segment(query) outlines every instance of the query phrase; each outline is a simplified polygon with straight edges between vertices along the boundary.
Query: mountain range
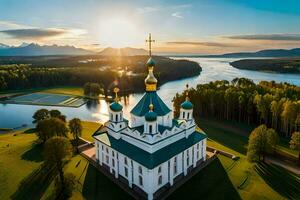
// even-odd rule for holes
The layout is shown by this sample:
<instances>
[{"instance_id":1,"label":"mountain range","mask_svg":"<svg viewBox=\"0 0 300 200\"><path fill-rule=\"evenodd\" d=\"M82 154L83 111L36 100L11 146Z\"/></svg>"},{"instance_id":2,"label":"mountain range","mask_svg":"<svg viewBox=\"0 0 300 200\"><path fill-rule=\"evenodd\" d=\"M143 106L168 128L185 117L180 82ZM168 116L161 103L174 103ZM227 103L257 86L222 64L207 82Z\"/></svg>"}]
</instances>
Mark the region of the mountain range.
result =
<instances>
[{"instance_id":1,"label":"mountain range","mask_svg":"<svg viewBox=\"0 0 300 200\"><path fill-rule=\"evenodd\" d=\"M104 49L100 52L91 51L81 48L77 48L73 46L44 45L41 45L33 43L29 44L27 43L23 43L19 46L11 46L4 44L0 43L0 56L34 56L57 55L93 55L98 54L96 55L114 56L121 55L125 56L142 55L147 55L148 53L145 49L133 48L129 47L123 48L113 48L109 47ZM220 57L231 58L254 57L295 57L300 56L300 48L295 48L293 49L277 49L263 50L255 52L247 52L229 53L218 55L184 55L176 54L176 56L191 57ZM162 55L168 55L164 53L156 53ZM171 54L167 56L172 56Z\"/></svg>"}]
</instances>

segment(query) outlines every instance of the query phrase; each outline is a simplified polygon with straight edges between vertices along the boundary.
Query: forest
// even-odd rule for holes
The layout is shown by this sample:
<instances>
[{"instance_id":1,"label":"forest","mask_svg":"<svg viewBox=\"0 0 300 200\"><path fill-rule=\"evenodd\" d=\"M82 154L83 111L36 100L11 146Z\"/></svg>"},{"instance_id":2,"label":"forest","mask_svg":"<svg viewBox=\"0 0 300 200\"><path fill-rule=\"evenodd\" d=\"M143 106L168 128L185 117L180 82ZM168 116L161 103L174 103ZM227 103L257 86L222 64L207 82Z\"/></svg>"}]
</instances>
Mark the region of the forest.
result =
<instances>
[{"instance_id":1,"label":"forest","mask_svg":"<svg viewBox=\"0 0 300 200\"><path fill-rule=\"evenodd\" d=\"M274 129L283 136L290 137L292 133L300 130L300 87L286 83L277 83L273 81L269 82L265 81L255 84L252 80L244 78L235 78L230 82L225 80L212 82L205 84L200 84L188 90L190 100L194 105L194 116L199 117L212 118L222 120L233 120L238 122L242 122L255 125L265 124L266 126ZM185 93L177 94L174 98L175 116L178 116L180 105L185 99Z\"/></svg>"},{"instance_id":2,"label":"forest","mask_svg":"<svg viewBox=\"0 0 300 200\"><path fill-rule=\"evenodd\" d=\"M260 71L264 71L280 73L293 73L297 74L300 73L300 58L277 58L273 59L244 59L236 61L229 63L234 67L240 69L255 70Z\"/></svg>"},{"instance_id":3,"label":"forest","mask_svg":"<svg viewBox=\"0 0 300 200\"><path fill-rule=\"evenodd\" d=\"M144 81L147 71L145 64L148 58L147 56L122 56L118 57L98 56L40 56L36 57L0 57L0 87L1 91L10 90L28 89L45 87L62 86L82 86L88 82L92 82L100 84L107 92L116 82L121 87L121 91L135 92L144 90ZM159 85L169 81L199 75L202 70L198 63L185 60L175 60L164 57L154 56L157 63L155 70L155 74L159 80Z\"/></svg>"}]
</instances>

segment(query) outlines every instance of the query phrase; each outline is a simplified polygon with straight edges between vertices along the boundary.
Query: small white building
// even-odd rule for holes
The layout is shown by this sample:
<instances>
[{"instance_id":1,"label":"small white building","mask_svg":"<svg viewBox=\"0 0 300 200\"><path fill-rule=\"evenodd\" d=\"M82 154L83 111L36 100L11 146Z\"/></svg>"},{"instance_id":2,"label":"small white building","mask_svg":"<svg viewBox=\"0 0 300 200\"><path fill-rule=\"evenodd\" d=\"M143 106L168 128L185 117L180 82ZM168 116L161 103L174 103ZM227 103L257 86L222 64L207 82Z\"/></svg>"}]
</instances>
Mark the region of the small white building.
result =
<instances>
[{"instance_id":1,"label":"small white building","mask_svg":"<svg viewBox=\"0 0 300 200\"><path fill-rule=\"evenodd\" d=\"M179 118L173 118L173 113L161 99L156 92L157 84L157 80L154 76L153 71L156 62L150 57L147 63L149 73L145 80L146 90L144 95L131 112L131 117L130 122L123 117L122 105L118 102L117 91L116 91L116 99L109 107L109 119L100 130L96 132L93 136L95 140L97 163L110 171L115 177L121 181L125 181L132 189L143 191L149 200L155 198L156 194L165 187L171 187L178 180L187 174L200 163L206 160L206 135L196 126L193 116L193 104L188 100L188 93L186 99L181 105Z\"/></svg>"}]
</instances>

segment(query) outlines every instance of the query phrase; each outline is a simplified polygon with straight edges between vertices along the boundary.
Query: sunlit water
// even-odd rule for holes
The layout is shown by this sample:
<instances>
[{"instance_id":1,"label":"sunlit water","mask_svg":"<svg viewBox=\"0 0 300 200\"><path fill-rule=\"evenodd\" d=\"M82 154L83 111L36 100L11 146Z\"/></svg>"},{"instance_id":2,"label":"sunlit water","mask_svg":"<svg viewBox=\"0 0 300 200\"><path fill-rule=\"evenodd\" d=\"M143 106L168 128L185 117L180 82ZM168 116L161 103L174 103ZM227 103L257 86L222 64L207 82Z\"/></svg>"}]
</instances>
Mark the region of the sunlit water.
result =
<instances>
[{"instance_id":1,"label":"sunlit water","mask_svg":"<svg viewBox=\"0 0 300 200\"><path fill-rule=\"evenodd\" d=\"M200 83L205 83L216 80L231 80L236 77L243 77L251 79L257 82L264 80L268 81L273 80L277 82L288 82L296 85L300 85L300 75L267 73L245 70L241 70L234 68L229 65L228 63L237 59L223 58L184 58L186 59L199 62L202 68L202 71L200 75L195 77L169 82L163 85L158 92L160 96L166 103L170 107L172 107L172 100L175 94L183 91L187 83L192 87L193 87ZM29 105L7 104L0 104L0 128L13 128L22 126L24 124L31 125L32 121L32 116L35 111L41 108L54 109L60 110L69 119L77 117L83 120L98 121L100 122L108 119L108 111L107 104L103 99L98 103L90 102L78 108L59 107L49 106L35 106ZM129 117L129 112L142 96L142 94L131 94L127 99L122 98L122 103L124 106L124 113L127 118ZM176 59L184 59L182 58L173 58Z\"/></svg>"}]
</instances>

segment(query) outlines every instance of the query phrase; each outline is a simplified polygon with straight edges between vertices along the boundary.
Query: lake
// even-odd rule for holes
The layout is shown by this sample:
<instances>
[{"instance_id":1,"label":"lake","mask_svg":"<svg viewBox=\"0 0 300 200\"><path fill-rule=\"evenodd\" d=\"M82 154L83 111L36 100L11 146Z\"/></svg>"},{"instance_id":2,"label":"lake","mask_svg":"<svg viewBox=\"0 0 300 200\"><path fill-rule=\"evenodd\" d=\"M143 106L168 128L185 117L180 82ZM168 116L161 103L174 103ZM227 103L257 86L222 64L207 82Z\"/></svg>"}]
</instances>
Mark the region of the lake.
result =
<instances>
[{"instance_id":1,"label":"lake","mask_svg":"<svg viewBox=\"0 0 300 200\"><path fill-rule=\"evenodd\" d=\"M251 79L256 83L262 80L281 82L286 82L297 85L300 85L300 75L288 74L279 74L244 70L236 69L229 65L229 62L240 59L224 58L178 58L174 57L173 59L185 59L198 62L202 68L201 75L190 78L169 82L161 86L158 92L160 96L166 103L170 107L172 107L172 100L175 94L184 90L187 83L192 87L193 87L200 83L205 83L216 80L231 80L237 77L243 77ZM0 128L14 128L22 126L23 124L32 125L32 116L35 111L41 108L53 109L57 109L59 110L70 119L77 117L83 120L96 121L104 121L108 119L108 112L107 103L103 100L98 101L100 102L91 101L84 105L78 108L47 106L20 105L18 104L0 104ZM124 113L127 118L129 118L129 113L132 108L142 96L142 94L131 94L126 99L122 98L122 103L124 107Z\"/></svg>"}]
</instances>

